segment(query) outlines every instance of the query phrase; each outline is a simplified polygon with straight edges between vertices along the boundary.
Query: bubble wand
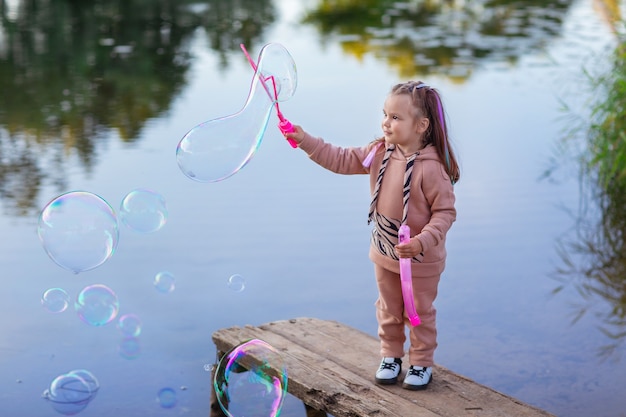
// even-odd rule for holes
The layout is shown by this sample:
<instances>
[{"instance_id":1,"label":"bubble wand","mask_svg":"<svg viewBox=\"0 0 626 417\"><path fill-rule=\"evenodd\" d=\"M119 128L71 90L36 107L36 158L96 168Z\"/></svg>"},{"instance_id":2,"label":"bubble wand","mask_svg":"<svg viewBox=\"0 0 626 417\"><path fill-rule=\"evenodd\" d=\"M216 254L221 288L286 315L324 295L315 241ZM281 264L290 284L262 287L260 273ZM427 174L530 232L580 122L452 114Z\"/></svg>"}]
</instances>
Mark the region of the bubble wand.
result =
<instances>
[{"instance_id":1,"label":"bubble wand","mask_svg":"<svg viewBox=\"0 0 626 417\"><path fill-rule=\"evenodd\" d=\"M271 100L275 102L275 106L279 120L278 126L283 134L294 132L295 130L291 122L285 118L280 110L279 105L277 100L278 96L275 79L274 76L264 77L263 74L259 74L264 88L269 96ZM257 66L250 56L243 42L240 46L248 61L255 72L257 71ZM293 138L286 138L292 148L297 148L298 144ZM272 94L264 81L272 80L273 92Z\"/></svg>"},{"instance_id":2,"label":"bubble wand","mask_svg":"<svg viewBox=\"0 0 626 417\"><path fill-rule=\"evenodd\" d=\"M400 258L399 262L400 264L400 271L401 285L405 309L407 313L410 322L412 326L418 326L421 322L415 308L414 301L412 281L411 262L411 258ZM398 235L399 243L403 244L410 242L410 229L408 225L404 224L399 227Z\"/></svg>"}]
</instances>

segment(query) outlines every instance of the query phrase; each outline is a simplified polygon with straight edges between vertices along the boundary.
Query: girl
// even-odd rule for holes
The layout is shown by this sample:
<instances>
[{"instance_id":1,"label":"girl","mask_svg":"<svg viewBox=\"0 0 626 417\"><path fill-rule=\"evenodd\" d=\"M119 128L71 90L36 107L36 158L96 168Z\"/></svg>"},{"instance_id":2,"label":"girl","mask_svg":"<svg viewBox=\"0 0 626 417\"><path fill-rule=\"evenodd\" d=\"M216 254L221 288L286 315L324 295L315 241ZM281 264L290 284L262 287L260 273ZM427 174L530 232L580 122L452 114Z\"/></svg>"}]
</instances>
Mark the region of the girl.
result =
<instances>
[{"instance_id":1,"label":"girl","mask_svg":"<svg viewBox=\"0 0 626 417\"><path fill-rule=\"evenodd\" d=\"M446 253L445 244L446 234L456 218L455 201L453 186L460 178L460 170L449 143L444 113L438 92L421 82L411 81L393 86L384 104L382 124L383 136L364 147L340 148L308 134L299 126L285 137L294 139L313 161L325 168L340 174L369 174L372 199L367 222L374 222L369 255L374 264L379 296L376 302L376 313L382 359L374 380L380 384L395 384L401 371L406 337L404 325L409 327L410 346L408 356L410 366L402 385L405 389L416 390L425 389L432 379L432 369L437 342L435 301L440 276L445 267ZM419 326L411 327L404 309L399 269L399 258L411 258L414 302L421 321ZM398 245L398 229L404 223L408 224L413 235L408 243Z\"/></svg>"}]
</instances>

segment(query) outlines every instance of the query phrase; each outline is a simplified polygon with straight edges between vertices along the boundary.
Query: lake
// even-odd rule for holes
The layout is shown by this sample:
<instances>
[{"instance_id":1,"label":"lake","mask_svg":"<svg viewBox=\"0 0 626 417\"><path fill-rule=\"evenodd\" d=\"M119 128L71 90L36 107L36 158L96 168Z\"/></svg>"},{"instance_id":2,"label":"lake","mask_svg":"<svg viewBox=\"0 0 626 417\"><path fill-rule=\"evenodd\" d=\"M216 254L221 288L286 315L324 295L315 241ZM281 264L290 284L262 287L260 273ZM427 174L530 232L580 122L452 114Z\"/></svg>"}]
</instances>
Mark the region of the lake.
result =
<instances>
[{"instance_id":1,"label":"lake","mask_svg":"<svg viewBox=\"0 0 626 417\"><path fill-rule=\"evenodd\" d=\"M564 277L563 243L576 237L580 207L590 204L581 190L578 159L562 152L563 137L576 121L589 119L589 101L597 97L586 76L610 70L610 56L617 44L619 2L585 0L472 2L272 0L245 1L89 3L51 2L35 7L26 1L0 1L0 147L1 267L4 272L0 322L0 361L2 416L59 416L42 394L56 377L74 369L88 369L100 382L98 394L80 413L83 417L119 414L126 416L209 415L210 369L217 359L210 335L219 328L302 317L337 320L376 336L376 288L369 253L369 184L366 176L339 176L324 170L284 142L273 113L259 149L247 165L234 175L220 182L200 183L185 177L176 163L176 146L188 130L205 121L237 113L246 101L253 73L238 44L244 43L254 58L269 41L284 45L297 65L298 85L294 96L280 105L285 116L315 135L342 146L359 146L379 136L383 102L392 84L409 79L421 79L441 92L462 173L456 188L458 218L448 236L448 258L437 298L439 342L435 362L458 373L559 416L618 416L624 414L623 327L609 333L611 312L624 306L599 296L583 297L575 277ZM99 195L118 214L122 200L135 189L151 189L166 200L167 222L155 233L139 233L119 222L119 242L111 257L98 267L75 274L51 261L38 236L39 214L54 197L75 190ZM114 320L105 325L90 325L78 318L73 303L83 289L96 284L107 285L119 300L118 318L131 313L141 319L141 333L127 341ZM42 293L51 288L62 288L72 300L67 310L54 314L42 307ZM155 275L168 271L176 282L173 291L155 289ZM305 416L304 405L289 396L281 415ZM172 388L176 401L169 409L156 399L161 388ZM243 277L244 289L228 286L233 274Z\"/></svg>"}]
</instances>

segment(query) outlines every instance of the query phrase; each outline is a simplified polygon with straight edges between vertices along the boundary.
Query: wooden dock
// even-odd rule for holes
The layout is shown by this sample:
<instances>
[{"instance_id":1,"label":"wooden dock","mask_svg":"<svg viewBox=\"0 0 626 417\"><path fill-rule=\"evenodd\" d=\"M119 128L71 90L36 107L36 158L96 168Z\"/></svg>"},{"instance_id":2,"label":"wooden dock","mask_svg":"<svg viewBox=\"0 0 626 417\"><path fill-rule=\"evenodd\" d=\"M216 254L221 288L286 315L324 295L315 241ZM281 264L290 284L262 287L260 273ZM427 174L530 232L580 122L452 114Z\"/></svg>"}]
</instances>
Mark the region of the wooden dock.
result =
<instances>
[{"instance_id":1,"label":"wooden dock","mask_svg":"<svg viewBox=\"0 0 626 417\"><path fill-rule=\"evenodd\" d=\"M436 417L440 416L451 417L477 416L488 417L544 417L553 415L436 365L433 370L433 380L426 391L409 391L401 387L402 374L397 385L382 386L374 383L373 377L380 361L378 340L370 335L340 323L312 318L299 318L273 322L258 326L233 327L216 331L212 336L219 355L250 339L261 339L282 353L288 372L288 391L313 409L322 411L337 417ZM403 375L408 367L408 357L403 359Z\"/></svg>"}]
</instances>

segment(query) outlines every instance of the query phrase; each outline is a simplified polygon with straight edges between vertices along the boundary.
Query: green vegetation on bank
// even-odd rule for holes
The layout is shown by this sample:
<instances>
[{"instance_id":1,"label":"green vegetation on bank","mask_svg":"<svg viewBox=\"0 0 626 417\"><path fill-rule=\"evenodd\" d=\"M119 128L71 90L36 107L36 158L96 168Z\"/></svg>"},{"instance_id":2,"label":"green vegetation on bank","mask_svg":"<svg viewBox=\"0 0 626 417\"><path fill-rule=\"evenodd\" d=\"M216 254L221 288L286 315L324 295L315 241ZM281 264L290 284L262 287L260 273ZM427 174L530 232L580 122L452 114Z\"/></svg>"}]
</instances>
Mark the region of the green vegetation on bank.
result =
<instances>
[{"instance_id":1,"label":"green vegetation on bank","mask_svg":"<svg viewBox=\"0 0 626 417\"><path fill-rule=\"evenodd\" d=\"M599 328L610 341L599 350L602 357L609 358L626 340L626 40L622 37L613 54L609 71L591 80L595 99L592 103L590 116L581 126L577 125L571 132L583 142L576 157L580 164L581 198L580 211L577 215L575 230L561 240L558 247L563 266L557 270L556 277L564 283L554 291L557 292L572 284L584 302L576 307L574 323L589 313L599 316L603 324Z\"/></svg>"}]
</instances>

